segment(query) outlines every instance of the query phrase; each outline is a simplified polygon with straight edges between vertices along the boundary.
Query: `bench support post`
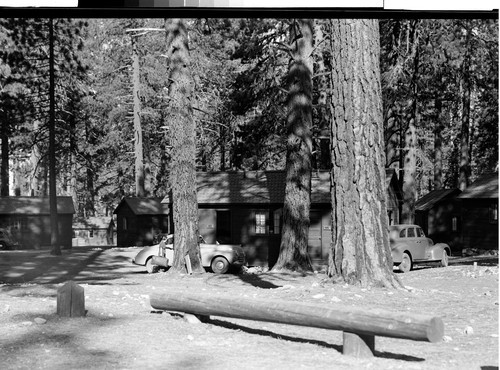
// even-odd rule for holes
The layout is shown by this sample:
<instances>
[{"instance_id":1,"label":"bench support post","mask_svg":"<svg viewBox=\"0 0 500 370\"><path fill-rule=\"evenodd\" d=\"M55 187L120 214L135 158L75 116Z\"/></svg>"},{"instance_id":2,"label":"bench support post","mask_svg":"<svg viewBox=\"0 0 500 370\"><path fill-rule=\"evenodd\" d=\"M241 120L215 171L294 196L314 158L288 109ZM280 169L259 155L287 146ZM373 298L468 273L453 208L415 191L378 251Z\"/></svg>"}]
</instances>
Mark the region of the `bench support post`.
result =
<instances>
[{"instance_id":1,"label":"bench support post","mask_svg":"<svg viewBox=\"0 0 500 370\"><path fill-rule=\"evenodd\" d=\"M374 356L375 346L375 336L371 335L364 335L343 331L343 354L352 356L360 358L366 358Z\"/></svg>"}]
</instances>

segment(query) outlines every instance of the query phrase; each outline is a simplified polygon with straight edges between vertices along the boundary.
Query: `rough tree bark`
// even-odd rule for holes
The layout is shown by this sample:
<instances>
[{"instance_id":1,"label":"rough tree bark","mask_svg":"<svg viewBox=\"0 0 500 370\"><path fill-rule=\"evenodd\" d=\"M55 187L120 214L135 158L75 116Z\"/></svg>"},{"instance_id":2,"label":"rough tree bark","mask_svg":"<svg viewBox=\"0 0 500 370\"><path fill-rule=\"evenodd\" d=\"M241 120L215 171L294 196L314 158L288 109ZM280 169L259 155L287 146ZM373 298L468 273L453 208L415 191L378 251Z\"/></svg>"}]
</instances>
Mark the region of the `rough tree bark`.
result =
<instances>
[{"instance_id":1,"label":"rough tree bark","mask_svg":"<svg viewBox=\"0 0 500 370\"><path fill-rule=\"evenodd\" d=\"M132 78L133 82L133 107L134 139L135 169L135 177L136 197L145 197L145 176L143 152L143 139L141 123L141 119L140 91L140 70L139 57L137 43L137 36L131 34L132 48L132 56L133 74Z\"/></svg>"},{"instance_id":2,"label":"rough tree bark","mask_svg":"<svg viewBox=\"0 0 500 370\"><path fill-rule=\"evenodd\" d=\"M49 124L49 193L50 213L51 235L51 254L56 255L62 255L59 243L58 215L57 210L56 170L55 135L55 75L54 42L54 28L52 17L49 21L49 81L50 79L49 88L50 111Z\"/></svg>"},{"instance_id":3,"label":"rough tree bark","mask_svg":"<svg viewBox=\"0 0 500 370\"><path fill-rule=\"evenodd\" d=\"M172 267L169 271L176 272L185 272L185 256L189 255L193 272L204 273L198 241L198 209L196 191L195 153L195 123L193 119L192 105L192 80L189 68L189 60L188 37L186 26L181 19L167 19L165 26L167 33L167 47L170 66L169 87L171 120L169 124L171 128L172 158L170 177L172 192L174 231L174 259Z\"/></svg>"},{"instance_id":4,"label":"rough tree bark","mask_svg":"<svg viewBox=\"0 0 500 370\"><path fill-rule=\"evenodd\" d=\"M332 89L331 110L332 114L331 145L332 170L331 174L332 188L332 244L329 258L328 275L334 280L365 286L399 287L401 285L392 272L392 262L388 236L388 222L385 201L385 171L382 100L379 60L380 50L378 20L357 20L339 19L330 21L331 31L332 65Z\"/></svg>"},{"instance_id":5,"label":"rough tree bark","mask_svg":"<svg viewBox=\"0 0 500 370\"><path fill-rule=\"evenodd\" d=\"M465 54L462 66L462 105L460 141L460 158L459 173L458 188L462 191L466 189L469 184L470 170L470 147L469 143L470 139L470 132L471 92L472 88L470 72L471 54L471 32L472 32L470 20L467 20L465 29L466 35L466 54Z\"/></svg>"},{"instance_id":6,"label":"rough tree bark","mask_svg":"<svg viewBox=\"0 0 500 370\"><path fill-rule=\"evenodd\" d=\"M1 162L0 177L1 181L0 188L0 196L4 197L9 196L9 132L7 119L5 114L2 114L1 119Z\"/></svg>"},{"instance_id":7,"label":"rough tree bark","mask_svg":"<svg viewBox=\"0 0 500 370\"><path fill-rule=\"evenodd\" d=\"M282 234L279 257L272 270L277 271L289 270L296 271L312 271L311 261L307 253L308 244L311 181L311 167L312 145L311 131L312 119L312 83L313 63L312 59L314 24L312 20L300 19L291 23L290 33L292 57L287 78L289 87L287 125L287 135L286 178Z\"/></svg>"},{"instance_id":8,"label":"rough tree bark","mask_svg":"<svg viewBox=\"0 0 500 370\"><path fill-rule=\"evenodd\" d=\"M442 102L439 96L435 100L435 116L434 139L434 189L438 190L442 189L443 185L443 150L442 145L443 141L443 137L442 133L444 129L444 125L442 121Z\"/></svg>"},{"instance_id":9,"label":"rough tree bark","mask_svg":"<svg viewBox=\"0 0 500 370\"><path fill-rule=\"evenodd\" d=\"M417 85L419 62L419 41L418 20L411 20L409 26L408 33L408 38L411 43L412 52L410 57L413 63L412 76L410 90L411 97L405 115L407 117L408 125L405 135L404 156L404 171L402 171L403 181L402 187L403 193L402 213L401 218L403 223L413 224L415 219L415 207L417 195L416 185L417 157L416 148L417 150L418 104L418 100L417 96L418 90L418 83Z\"/></svg>"}]
</instances>

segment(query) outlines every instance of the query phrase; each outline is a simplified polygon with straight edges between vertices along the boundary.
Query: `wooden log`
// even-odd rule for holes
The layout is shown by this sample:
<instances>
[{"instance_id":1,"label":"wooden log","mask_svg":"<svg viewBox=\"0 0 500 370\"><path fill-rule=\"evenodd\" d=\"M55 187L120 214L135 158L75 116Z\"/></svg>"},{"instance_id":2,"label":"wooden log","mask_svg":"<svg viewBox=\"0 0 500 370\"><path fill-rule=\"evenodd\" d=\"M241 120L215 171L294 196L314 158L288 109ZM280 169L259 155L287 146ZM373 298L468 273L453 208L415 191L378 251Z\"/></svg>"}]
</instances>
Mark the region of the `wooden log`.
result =
<instances>
[{"instance_id":1,"label":"wooden log","mask_svg":"<svg viewBox=\"0 0 500 370\"><path fill-rule=\"evenodd\" d=\"M156 292L150 295L150 303L153 308L161 310L182 312L208 316L218 316L314 327L344 331L362 336L380 336L430 342L436 342L441 341L444 333L444 325L441 318L424 315L394 312L377 309L364 309L334 305L321 305L309 303L238 297L230 297L200 292L179 291L173 290L172 291Z\"/></svg>"},{"instance_id":2,"label":"wooden log","mask_svg":"<svg viewBox=\"0 0 500 370\"><path fill-rule=\"evenodd\" d=\"M84 288L78 285L74 281L69 281L58 289L57 294L57 314L62 317L81 317L85 316L85 303Z\"/></svg>"}]
</instances>

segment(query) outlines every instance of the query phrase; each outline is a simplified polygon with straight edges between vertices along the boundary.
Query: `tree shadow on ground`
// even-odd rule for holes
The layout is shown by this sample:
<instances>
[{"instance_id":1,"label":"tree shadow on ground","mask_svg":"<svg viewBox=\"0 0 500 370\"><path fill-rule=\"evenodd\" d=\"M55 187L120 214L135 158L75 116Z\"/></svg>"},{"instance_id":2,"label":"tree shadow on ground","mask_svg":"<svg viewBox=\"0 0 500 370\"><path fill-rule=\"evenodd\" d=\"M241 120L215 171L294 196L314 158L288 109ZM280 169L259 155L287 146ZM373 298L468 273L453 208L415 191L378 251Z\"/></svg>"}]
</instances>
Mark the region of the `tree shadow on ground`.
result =
<instances>
[{"instance_id":1,"label":"tree shadow on ground","mask_svg":"<svg viewBox=\"0 0 500 370\"><path fill-rule=\"evenodd\" d=\"M27 312L13 317L13 322L21 326L21 322L32 321L38 316L47 319L48 323L43 325L43 331L34 325L32 330L28 330L22 335L2 341L2 347L5 352L2 358L2 363L5 368L72 368L76 365L89 364L95 364L97 359L98 363L115 363L120 357L120 353L87 348L78 337L83 330L90 331L108 325L116 324L117 318L91 318L71 319L59 318L58 316ZM64 356L56 355L34 356L44 350L46 354L52 351L56 353L64 349ZM85 320L85 325L81 325L80 320Z\"/></svg>"},{"instance_id":2,"label":"tree shadow on ground","mask_svg":"<svg viewBox=\"0 0 500 370\"><path fill-rule=\"evenodd\" d=\"M275 339L284 340L297 343L312 344L329 349L333 349L341 353L343 350L343 345L332 344L324 341L313 339L309 339L275 333L271 331L262 329L257 329L241 325L218 319L210 319L205 322L231 330L238 330L249 334L267 336ZM400 360L410 362L421 362L426 361L422 358L402 354L398 354L387 352L375 351L374 355L377 357Z\"/></svg>"},{"instance_id":3,"label":"tree shadow on ground","mask_svg":"<svg viewBox=\"0 0 500 370\"><path fill-rule=\"evenodd\" d=\"M294 282L307 276L309 274L295 273L274 273L266 272L268 273L248 274L243 273L235 274L216 275L210 276L207 280L207 284L212 285L222 285L226 283L233 283L237 281L241 281L244 284L263 289L277 289L285 287L287 285L293 285Z\"/></svg>"},{"instance_id":4,"label":"tree shadow on ground","mask_svg":"<svg viewBox=\"0 0 500 370\"><path fill-rule=\"evenodd\" d=\"M5 252L0 253L0 283L7 284L57 284L72 280L79 282L97 282L101 283L124 277L123 269L131 266L130 259L123 251L116 253L106 253L106 249L100 248L74 248L65 252L60 256L50 255L49 251L33 251L25 253L19 251Z\"/></svg>"}]
</instances>

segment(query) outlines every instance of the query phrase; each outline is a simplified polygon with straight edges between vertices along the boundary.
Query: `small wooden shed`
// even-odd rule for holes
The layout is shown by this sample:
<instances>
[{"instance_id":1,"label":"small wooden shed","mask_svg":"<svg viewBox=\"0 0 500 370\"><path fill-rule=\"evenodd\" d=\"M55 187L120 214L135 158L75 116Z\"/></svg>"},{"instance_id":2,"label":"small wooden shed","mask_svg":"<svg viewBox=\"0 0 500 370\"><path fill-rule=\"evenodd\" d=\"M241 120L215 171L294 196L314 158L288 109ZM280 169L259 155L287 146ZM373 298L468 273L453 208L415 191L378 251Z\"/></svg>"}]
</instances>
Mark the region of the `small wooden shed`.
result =
<instances>
[{"instance_id":1,"label":"small wooden shed","mask_svg":"<svg viewBox=\"0 0 500 370\"><path fill-rule=\"evenodd\" d=\"M425 195L418 200L415 205L415 223L421 227L426 235L430 237L435 243L442 242L449 244L452 249L460 249L461 239L461 203L457 196L462 192L456 188L454 189L442 189L434 190Z\"/></svg>"},{"instance_id":2,"label":"small wooden shed","mask_svg":"<svg viewBox=\"0 0 500 370\"><path fill-rule=\"evenodd\" d=\"M484 175L479 178L463 191L458 197L462 204L462 242L464 248L493 249L498 250L498 173L494 173Z\"/></svg>"},{"instance_id":3,"label":"small wooden shed","mask_svg":"<svg viewBox=\"0 0 500 370\"><path fill-rule=\"evenodd\" d=\"M0 197L0 228L4 228L9 230L13 238L20 244L22 248L30 249L34 248L49 247L51 242L50 205L48 197L29 197L22 196L18 197ZM59 196L57 199L58 222L60 246L64 248L71 248L72 244L72 220L75 212L72 197Z\"/></svg>"},{"instance_id":4,"label":"small wooden shed","mask_svg":"<svg viewBox=\"0 0 500 370\"><path fill-rule=\"evenodd\" d=\"M117 247L141 246L152 245L154 237L160 233L170 233L169 205L161 202L163 198L145 198L131 197L122 199L114 212L117 216L116 228L117 232Z\"/></svg>"},{"instance_id":5,"label":"small wooden shed","mask_svg":"<svg viewBox=\"0 0 500 370\"><path fill-rule=\"evenodd\" d=\"M78 220L73 223L73 246L108 246L115 245L116 237L115 225L112 217L101 216L101 217L96 216L94 217L90 217Z\"/></svg>"}]
</instances>

